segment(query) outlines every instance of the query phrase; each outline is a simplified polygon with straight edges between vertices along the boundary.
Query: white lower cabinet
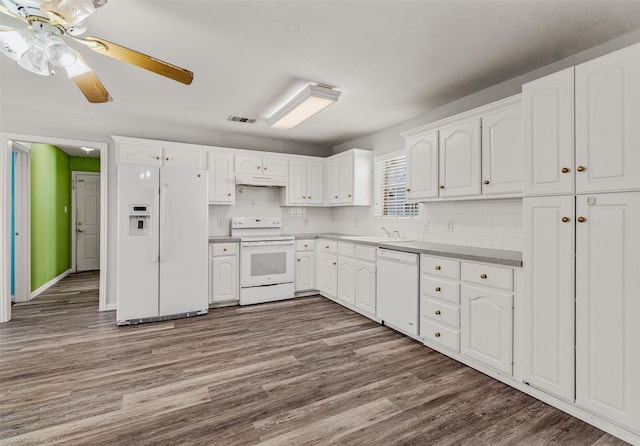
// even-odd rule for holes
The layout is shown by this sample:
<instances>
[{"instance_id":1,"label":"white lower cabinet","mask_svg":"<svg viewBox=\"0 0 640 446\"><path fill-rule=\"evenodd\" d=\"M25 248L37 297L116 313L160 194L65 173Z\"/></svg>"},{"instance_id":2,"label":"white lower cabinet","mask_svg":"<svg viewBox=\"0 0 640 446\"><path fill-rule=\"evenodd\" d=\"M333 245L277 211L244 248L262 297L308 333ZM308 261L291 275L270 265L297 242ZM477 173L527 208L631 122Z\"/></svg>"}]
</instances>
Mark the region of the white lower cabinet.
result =
<instances>
[{"instance_id":1,"label":"white lower cabinet","mask_svg":"<svg viewBox=\"0 0 640 446\"><path fill-rule=\"evenodd\" d=\"M316 246L317 260L316 278L318 291L324 296L333 299L337 299L337 282L338 278L337 269L337 263L338 259L337 252L337 243L334 241L319 239Z\"/></svg>"},{"instance_id":2,"label":"white lower cabinet","mask_svg":"<svg viewBox=\"0 0 640 446\"><path fill-rule=\"evenodd\" d=\"M356 267L356 263L354 258L339 256L338 261L338 299L340 303L346 304L351 306L355 305L355 289Z\"/></svg>"},{"instance_id":3,"label":"white lower cabinet","mask_svg":"<svg viewBox=\"0 0 640 446\"><path fill-rule=\"evenodd\" d=\"M372 315L376 315L376 266L375 262L365 261L358 259L356 264L355 281L355 307L361 310ZM375 247L371 249L375 251Z\"/></svg>"},{"instance_id":4,"label":"white lower cabinet","mask_svg":"<svg viewBox=\"0 0 640 446\"><path fill-rule=\"evenodd\" d=\"M238 243L214 243L209 245L209 304L232 303L237 302L239 298L238 289L239 284L238 279Z\"/></svg>"},{"instance_id":5,"label":"white lower cabinet","mask_svg":"<svg viewBox=\"0 0 640 446\"><path fill-rule=\"evenodd\" d=\"M312 290L316 288L316 283L315 278L316 274L315 249L315 240L310 239L308 240L300 240L296 242L296 260L295 283L295 291L298 292Z\"/></svg>"}]
</instances>

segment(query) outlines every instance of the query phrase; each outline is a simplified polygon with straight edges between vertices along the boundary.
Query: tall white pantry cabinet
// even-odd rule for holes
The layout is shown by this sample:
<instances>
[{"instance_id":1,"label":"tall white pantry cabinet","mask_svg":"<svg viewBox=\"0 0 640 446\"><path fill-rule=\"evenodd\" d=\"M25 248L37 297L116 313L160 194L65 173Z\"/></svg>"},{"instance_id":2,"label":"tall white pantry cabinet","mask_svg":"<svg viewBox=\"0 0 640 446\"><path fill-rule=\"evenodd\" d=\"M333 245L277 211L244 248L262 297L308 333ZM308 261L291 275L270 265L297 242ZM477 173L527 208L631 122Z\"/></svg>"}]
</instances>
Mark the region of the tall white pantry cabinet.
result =
<instances>
[{"instance_id":1,"label":"tall white pantry cabinet","mask_svg":"<svg viewBox=\"0 0 640 446\"><path fill-rule=\"evenodd\" d=\"M523 85L523 102L525 157L524 241L525 293L523 330L525 347L523 378L526 383L554 395L636 434L640 434L640 255L640 43Z\"/></svg>"}]
</instances>

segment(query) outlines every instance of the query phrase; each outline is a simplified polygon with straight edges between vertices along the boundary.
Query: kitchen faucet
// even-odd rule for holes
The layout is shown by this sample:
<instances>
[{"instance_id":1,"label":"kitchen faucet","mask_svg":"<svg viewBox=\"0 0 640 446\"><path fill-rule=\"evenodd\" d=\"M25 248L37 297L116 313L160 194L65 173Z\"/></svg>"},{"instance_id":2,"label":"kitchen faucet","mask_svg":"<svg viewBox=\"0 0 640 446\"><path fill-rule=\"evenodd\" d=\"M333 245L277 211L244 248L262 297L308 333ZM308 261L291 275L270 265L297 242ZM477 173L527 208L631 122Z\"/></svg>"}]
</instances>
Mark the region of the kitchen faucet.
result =
<instances>
[{"instance_id":1,"label":"kitchen faucet","mask_svg":"<svg viewBox=\"0 0 640 446\"><path fill-rule=\"evenodd\" d=\"M385 233L388 238L400 238L400 234L398 230L393 230L393 231L386 229L383 225L381 228Z\"/></svg>"},{"instance_id":2,"label":"kitchen faucet","mask_svg":"<svg viewBox=\"0 0 640 446\"><path fill-rule=\"evenodd\" d=\"M391 238L392 236L392 232L384 227L383 225L381 228L385 233L388 238Z\"/></svg>"}]
</instances>

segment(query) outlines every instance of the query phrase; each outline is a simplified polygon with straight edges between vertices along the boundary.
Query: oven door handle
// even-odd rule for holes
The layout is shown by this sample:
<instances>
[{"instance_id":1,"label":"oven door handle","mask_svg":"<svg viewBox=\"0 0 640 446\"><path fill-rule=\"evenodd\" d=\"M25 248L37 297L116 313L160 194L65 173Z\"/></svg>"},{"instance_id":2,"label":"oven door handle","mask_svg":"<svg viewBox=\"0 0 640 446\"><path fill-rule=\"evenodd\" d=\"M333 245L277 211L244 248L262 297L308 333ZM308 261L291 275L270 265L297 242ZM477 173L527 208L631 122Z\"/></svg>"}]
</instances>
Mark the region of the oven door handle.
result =
<instances>
[{"instance_id":1,"label":"oven door handle","mask_svg":"<svg viewBox=\"0 0 640 446\"><path fill-rule=\"evenodd\" d=\"M249 241L241 242L241 247L264 246L276 246L293 245L295 242L295 240L275 240L273 241Z\"/></svg>"}]
</instances>

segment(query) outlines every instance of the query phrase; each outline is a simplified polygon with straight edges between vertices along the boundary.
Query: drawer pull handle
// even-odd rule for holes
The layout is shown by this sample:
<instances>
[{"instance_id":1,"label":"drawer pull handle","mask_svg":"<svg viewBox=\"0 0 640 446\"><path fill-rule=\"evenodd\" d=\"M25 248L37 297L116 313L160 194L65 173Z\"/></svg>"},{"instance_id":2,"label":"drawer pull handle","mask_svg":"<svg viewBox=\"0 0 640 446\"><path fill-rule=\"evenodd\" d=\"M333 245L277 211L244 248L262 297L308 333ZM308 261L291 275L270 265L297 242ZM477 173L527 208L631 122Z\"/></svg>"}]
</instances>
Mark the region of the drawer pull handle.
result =
<instances>
[{"instance_id":1,"label":"drawer pull handle","mask_svg":"<svg viewBox=\"0 0 640 446\"><path fill-rule=\"evenodd\" d=\"M487 275L483 273L483 274L480 275L481 280L482 279L486 279L487 277Z\"/></svg>"},{"instance_id":2,"label":"drawer pull handle","mask_svg":"<svg viewBox=\"0 0 640 446\"><path fill-rule=\"evenodd\" d=\"M435 290L436 292L440 292L441 291L441 287L436 287Z\"/></svg>"},{"instance_id":3,"label":"drawer pull handle","mask_svg":"<svg viewBox=\"0 0 640 446\"><path fill-rule=\"evenodd\" d=\"M562 218L562 222L566 222L565 223L570 221L569 217L565 217L567 216L563 217Z\"/></svg>"},{"instance_id":4,"label":"drawer pull handle","mask_svg":"<svg viewBox=\"0 0 640 446\"><path fill-rule=\"evenodd\" d=\"M437 338L438 338L442 335L438 332L437 332L433 335Z\"/></svg>"},{"instance_id":5,"label":"drawer pull handle","mask_svg":"<svg viewBox=\"0 0 640 446\"><path fill-rule=\"evenodd\" d=\"M562 173L567 173L571 170L569 168L565 167L564 166L561 170Z\"/></svg>"},{"instance_id":6,"label":"drawer pull handle","mask_svg":"<svg viewBox=\"0 0 640 446\"><path fill-rule=\"evenodd\" d=\"M436 310L435 313L435 315L440 315L441 313L441 311L440 310Z\"/></svg>"},{"instance_id":7,"label":"drawer pull handle","mask_svg":"<svg viewBox=\"0 0 640 446\"><path fill-rule=\"evenodd\" d=\"M435 270L439 270L437 271L441 270L441 266L440 265L436 265L438 266L435 266Z\"/></svg>"}]
</instances>

